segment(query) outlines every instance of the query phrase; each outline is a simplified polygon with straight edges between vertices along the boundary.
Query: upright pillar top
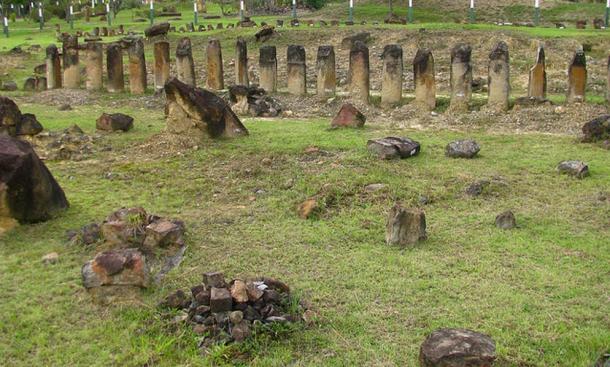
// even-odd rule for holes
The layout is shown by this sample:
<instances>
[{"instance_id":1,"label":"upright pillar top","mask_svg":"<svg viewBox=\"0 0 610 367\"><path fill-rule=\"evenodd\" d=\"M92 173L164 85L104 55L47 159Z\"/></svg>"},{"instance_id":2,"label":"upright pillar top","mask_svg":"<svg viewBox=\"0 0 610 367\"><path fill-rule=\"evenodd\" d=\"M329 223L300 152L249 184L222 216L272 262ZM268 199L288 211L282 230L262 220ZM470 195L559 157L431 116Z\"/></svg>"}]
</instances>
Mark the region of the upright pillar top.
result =
<instances>
[{"instance_id":1,"label":"upright pillar top","mask_svg":"<svg viewBox=\"0 0 610 367\"><path fill-rule=\"evenodd\" d=\"M497 60L502 61L509 62L509 52L508 45L503 41L499 41L494 47L491 52L489 56L490 60Z\"/></svg>"},{"instance_id":2,"label":"upright pillar top","mask_svg":"<svg viewBox=\"0 0 610 367\"><path fill-rule=\"evenodd\" d=\"M290 64L305 64L306 57L305 53L305 49L303 46L299 45L289 45L287 51L287 63Z\"/></svg>"}]
</instances>

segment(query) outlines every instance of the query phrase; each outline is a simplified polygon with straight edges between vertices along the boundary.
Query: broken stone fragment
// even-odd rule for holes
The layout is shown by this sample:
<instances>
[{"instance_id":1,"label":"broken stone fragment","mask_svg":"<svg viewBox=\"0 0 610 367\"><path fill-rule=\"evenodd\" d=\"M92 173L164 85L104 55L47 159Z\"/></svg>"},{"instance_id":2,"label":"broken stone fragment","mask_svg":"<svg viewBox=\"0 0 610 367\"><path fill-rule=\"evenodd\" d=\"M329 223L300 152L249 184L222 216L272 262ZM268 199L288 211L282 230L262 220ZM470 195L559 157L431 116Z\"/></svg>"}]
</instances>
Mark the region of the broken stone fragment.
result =
<instances>
[{"instance_id":1,"label":"broken stone fragment","mask_svg":"<svg viewBox=\"0 0 610 367\"><path fill-rule=\"evenodd\" d=\"M172 221L165 219L158 219L145 227L145 234L144 245L152 248L169 246L170 245L176 245L180 246L184 245L183 235L184 233L184 227Z\"/></svg>"},{"instance_id":2,"label":"broken stone fragment","mask_svg":"<svg viewBox=\"0 0 610 367\"><path fill-rule=\"evenodd\" d=\"M249 302L254 302L258 301L262 296L263 298L264 291L258 288L258 287L254 282L250 281L246 283L246 288Z\"/></svg>"},{"instance_id":3,"label":"broken stone fragment","mask_svg":"<svg viewBox=\"0 0 610 367\"><path fill-rule=\"evenodd\" d=\"M58 262L59 258L59 256L57 252L52 252L43 256L41 260L43 264L48 265L56 264Z\"/></svg>"},{"instance_id":4,"label":"broken stone fragment","mask_svg":"<svg viewBox=\"0 0 610 367\"><path fill-rule=\"evenodd\" d=\"M109 131L127 131L133 128L133 123L134 119L130 116L120 113L115 113L111 114L103 113L96 121L96 127L98 130Z\"/></svg>"},{"instance_id":5,"label":"broken stone fragment","mask_svg":"<svg viewBox=\"0 0 610 367\"><path fill-rule=\"evenodd\" d=\"M232 324L235 325L236 325L242 322L244 316L242 311L232 311L229 315L229 319Z\"/></svg>"},{"instance_id":6,"label":"broken stone fragment","mask_svg":"<svg viewBox=\"0 0 610 367\"><path fill-rule=\"evenodd\" d=\"M203 274L203 283L209 288L214 287L218 288L222 288L226 287L226 283L225 281L224 274L221 272L209 272Z\"/></svg>"},{"instance_id":7,"label":"broken stone fragment","mask_svg":"<svg viewBox=\"0 0 610 367\"><path fill-rule=\"evenodd\" d=\"M33 114L22 114L15 102L7 97L0 96L0 135L7 135L11 136L24 135L35 135L41 132L44 129Z\"/></svg>"},{"instance_id":8,"label":"broken stone fragment","mask_svg":"<svg viewBox=\"0 0 610 367\"><path fill-rule=\"evenodd\" d=\"M251 335L250 327L246 321L242 321L236 325L235 324L231 330L231 337L237 342L241 342Z\"/></svg>"},{"instance_id":9,"label":"broken stone fragment","mask_svg":"<svg viewBox=\"0 0 610 367\"><path fill-rule=\"evenodd\" d=\"M589 175L588 166L584 162L576 160L571 160L569 161L563 161L558 164L557 169L558 172L579 178L583 178Z\"/></svg>"},{"instance_id":10,"label":"broken stone fragment","mask_svg":"<svg viewBox=\"0 0 610 367\"><path fill-rule=\"evenodd\" d=\"M386 224L386 242L388 245L413 246L417 243L427 239L425 214L421 209L415 208L402 208L399 204L395 204L390 210Z\"/></svg>"},{"instance_id":11,"label":"broken stone fragment","mask_svg":"<svg viewBox=\"0 0 610 367\"><path fill-rule=\"evenodd\" d=\"M236 279L233 283L230 289L232 298L234 302L239 303L243 303L248 301L249 299L246 284L243 280Z\"/></svg>"},{"instance_id":12,"label":"broken stone fragment","mask_svg":"<svg viewBox=\"0 0 610 367\"><path fill-rule=\"evenodd\" d=\"M367 142L367 147L370 152L382 159L408 158L417 155L420 151L420 144L417 142L408 138L394 137L387 137L380 139L372 139Z\"/></svg>"},{"instance_id":13,"label":"broken stone fragment","mask_svg":"<svg viewBox=\"0 0 610 367\"><path fill-rule=\"evenodd\" d=\"M491 367L496 358L495 343L489 336L469 330L463 329L439 329L430 334L420 346L419 361L422 367Z\"/></svg>"},{"instance_id":14,"label":"broken stone fragment","mask_svg":"<svg viewBox=\"0 0 610 367\"><path fill-rule=\"evenodd\" d=\"M355 106L350 103L344 103L337 114L331 123L331 127L335 128L340 127L361 127L365 125L366 118Z\"/></svg>"},{"instance_id":15,"label":"broken stone fragment","mask_svg":"<svg viewBox=\"0 0 610 367\"><path fill-rule=\"evenodd\" d=\"M496 227L500 228L501 229L512 229L516 227L516 219L514 213L511 211L506 211L496 216L495 223Z\"/></svg>"},{"instance_id":16,"label":"broken stone fragment","mask_svg":"<svg viewBox=\"0 0 610 367\"><path fill-rule=\"evenodd\" d=\"M449 143L446 147L445 152L446 156L453 158L471 158L475 157L480 150L480 147L476 141L472 140L460 140Z\"/></svg>"},{"instance_id":17,"label":"broken stone fragment","mask_svg":"<svg viewBox=\"0 0 610 367\"><path fill-rule=\"evenodd\" d=\"M201 290L195 295L195 299L199 305L206 305L206 306L210 304L210 291L206 290Z\"/></svg>"},{"instance_id":18,"label":"broken stone fragment","mask_svg":"<svg viewBox=\"0 0 610 367\"><path fill-rule=\"evenodd\" d=\"M211 312L217 313L222 312L226 312L231 311L233 305L231 294L229 290L225 288L220 288L212 287L210 293L210 304Z\"/></svg>"},{"instance_id":19,"label":"broken stone fragment","mask_svg":"<svg viewBox=\"0 0 610 367\"><path fill-rule=\"evenodd\" d=\"M170 27L170 24L166 22L162 23L159 23L145 29L144 33L146 37L150 38L156 36L163 36L167 35L168 32Z\"/></svg>"}]
</instances>

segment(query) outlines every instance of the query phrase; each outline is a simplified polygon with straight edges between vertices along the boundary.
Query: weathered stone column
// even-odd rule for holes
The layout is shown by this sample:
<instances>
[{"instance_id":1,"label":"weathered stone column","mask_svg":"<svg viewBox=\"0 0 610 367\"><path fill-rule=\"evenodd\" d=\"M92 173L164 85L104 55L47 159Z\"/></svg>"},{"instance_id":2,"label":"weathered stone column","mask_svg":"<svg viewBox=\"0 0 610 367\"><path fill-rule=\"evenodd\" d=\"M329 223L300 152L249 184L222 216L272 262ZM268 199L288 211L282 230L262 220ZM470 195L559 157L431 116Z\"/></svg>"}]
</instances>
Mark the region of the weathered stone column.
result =
<instances>
[{"instance_id":1,"label":"weathered stone column","mask_svg":"<svg viewBox=\"0 0 610 367\"><path fill-rule=\"evenodd\" d=\"M131 42L128 48L129 72L130 92L133 94L144 94L147 87L147 78L144 48L144 44L142 38L137 38Z\"/></svg>"},{"instance_id":2,"label":"weathered stone column","mask_svg":"<svg viewBox=\"0 0 610 367\"><path fill-rule=\"evenodd\" d=\"M260 83L260 87L269 93L277 91L277 61L276 46L262 46L259 50L259 63Z\"/></svg>"},{"instance_id":3,"label":"weathered stone column","mask_svg":"<svg viewBox=\"0 0 610 367\"><path fill-rule=\"evenodd\" d=\"M357 41L352 44L350 51L349 66L349 77L350 83L349 90L352 98L365 103L369 102L370 79L369 74L370 69L369 62L369 51L367 46L361 41Z\"/></svg>"},{"instance_id":4,"label":"weathered stone column","mask_svg":"<svg viewBox=\"0 0 610 367\"><path fill-rule=\"evenodd\" d=\"M55 44L50 44L46 49L46 65L47 87L48 89L52 89L61 88L62 84L61 63L58 50Z\"/></svg>"},{"instance_id":5,"label":"weathered stone column","mask_svg":"<svg viewBox=\"0 0 610 367\"><path fill-rule=\"evenodd\" d=\"M494 47L489 56L488 75L488 106L495 110L502 111L508 110L509 105L510 83L510 75L509 54L508 45L504 42L500 40Z\"/></svg>"},{"instance_id":6,"label":"weathered stone column","mask_svg":"<svg viewBox=\"0 0 610 367\"><path fill-rule=\"evenodd\" d=\"M159 41L154 44L154 75L155 89L160 90L164 88L165 82L169 79L170 71L169 48L169 42L165 41Z\"/></svg>"},{"instance_id":7,"label":"weathered stone column","mask_svg":"<svg viewBox=\"0 0 610 367\"><path fill-rule=\"evenodd\" d=\"M450 81L451 89L450 110L456 112L464 112L468 111L470 101L472 94L472 74L471 55L472 49L470 45L464 44L457 44L451 51L451 58Z\"/></svg>"},{"instance_id":8,"label":"weathered stone column","mask_svg":"<svg viewBox=\"0 0 610 367\"><path fill-rule=\"evenodd\" d=\"M249 86L248 73L247 43L242 37L238 37L236 44L235 69L236 85L242 85Z\"/></svg>"},{"instance_id":9,"label":"weathered stone column","mask_svg":"<svg viewBox=\"0 0 610 367\"><path fill-rule=\"evenodd\" d=\"M108 74L107 88L108 92L122 92L124 89L123 59L121 44L116 43L112 43L107 46L107 76Z\"/></svg>"},{"instance_id":10,"label":"weathered stone column","mask_svg":"<svg viewBox=\"0 0 610 367\"><path fill-rule=\"evenodd\" d=\"M65 88L70 88L74 89L80 87L79 53L78 52L78 37L71 35L66 35L63 40L63 84Z\"/></svg>"},{"instance_id":11,"label":"weathered stone column","mask_svg":"<svg viewBox=\"0 0 610 367\"><path fill-rule=\"evenodd\" d=\"M608 56L607 71L607 91L606 98L608 103L610 103L610 55Z\"/></svg>"},{"instance_id":12,"label":"weathered stone column","mask_svg":"<svg viewBox=\"0 0 610 367\"><path fill-rule=\"evenodd\" d=\"M386 105L395 104L400 102L402 97L403 67L403 51L400 45L397 44L385 45L382 56L383 62L382 87L381 98L381 102Z\"/></svg>"},{"instance_id":13,"label":"weathered stone column","mask_svg":"<svg viewBox=\"0 0 610 367\"><path fill-rule=\"evenodd\" d=\"M546 97L546 92L547 84L545 66L545 54L544 49L541 45L537 51L537 56L535 65L531 68L529 74L528 93L528 97L532 98L545 99Z\"/></svg>"},{"instance_id":14,"label":"weathered stone column","mask_svg":"<svg viewBox=\"0 0 610 367\"><path fill-rule=\"evenodd\" d=\"M434 59L430 50L426 49L418 49L415 57L413 61L413 67L415 87L415 101L423 107L430 110L434 109L436 106L436 95L435 74Z\"/></svg>"},{"instance_id":15,"label":"weathered stone column","mask_svg":"<svg viewBox=\"0 0 610 367\"><path fill-rule=\"evenodd\" d=\"M336 88L335 54L333 46L319 46L317 54L316 64L317 78L317 94L320 99L324 99L335 94Z\"/></svg>"},{"instance_id":16,"label":"weathered stone column","mask_svg":"<svg viewBox=\"0 0 610 367\"><path fill-rule=\"evenodd\" d=\"M576 51L568 70L569 83L567 97L567 103L577 103L585 101L585 93L587 78L586 60L584 51L581 49Z\"/></svg>"},{"instance_id":17,"label":"weathered stone column","mask_svg":"<svg viewBox=\"0 0 610 367\"><path fill-rule=\"evenodd\" d=\"M218 39L213 39L213 38L208 41L208 44L206 49L207 69L207 88L214 90L220 90L224 89L223 69L221 45Z\"/></svg>"},{"instance_id":18,"label":"weathered stone column","mask_svg":"<svg viewBox=\"0 0 610 367\"><path fill-rule=\"evenodd\" d=\"M192 86L196 86L196 82L191 42L188 37L183 37L185 38L180 39L177 45L176 52L176 56L177 78L184 83Z\"/></svg>"},{"instance_id":19,"label":"weathered stone column","mask_svg":"<svg viewBox=\"0 0 610 367\"><path fill-rule=\"evenodd\" d=\"M103 48L101 43L97 42L88 42L86 48L86 90L97 90L102 89L103 85Z\"/></svg>"},{"instance_id":20,"label":"weathered stone column","mask_svg":"<svg viewBox=\"0 0 610 367\"><path fill-rule=\"evenodd\" d=\"M304 47L299 45L289 45L287 51L287 81L288 93L296 95L304 95L307 93L306 76L306 55Z\"/></svg>"}]
</instances>

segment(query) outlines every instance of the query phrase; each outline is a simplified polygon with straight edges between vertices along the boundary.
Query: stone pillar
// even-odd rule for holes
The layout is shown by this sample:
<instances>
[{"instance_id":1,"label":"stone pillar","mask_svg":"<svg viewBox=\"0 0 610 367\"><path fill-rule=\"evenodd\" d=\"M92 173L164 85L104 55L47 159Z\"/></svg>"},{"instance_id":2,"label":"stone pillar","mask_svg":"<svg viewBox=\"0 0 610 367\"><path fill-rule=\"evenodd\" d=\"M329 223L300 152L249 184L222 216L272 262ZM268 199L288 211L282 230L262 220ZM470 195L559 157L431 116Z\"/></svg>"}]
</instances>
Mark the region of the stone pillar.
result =
<instances>
[{"instance_id":1,"label":"stone pillar","mask_svg":"<svg viewBox=\"0 0 610 367\"><path fill-rule=\"evenodd\" d=\"M66 35L63 40L63 84L65 88L75 89L80 87L79 53L78 52L78 37L71 35Z\"/></svg>"},{"instance_id":2,"label":"stone pillar","mask_svg":"<svg viewBox=\"0 0 610 367\"><path fill-rule=\"evenodd\" d=\"M607 71L607 93L606 98L608 103L610 104L610 55L608 56Z\"/></svg>"},{"instance_id":3,"label":"stone pillar","mask_svg":"<svg viewBox=\"0 0 610 367\"><path fill-rule=\"evenodd\" d=\"M100 90L103 86L103 48L101 43L97 42L88 42L86 48L86 90Z\"/></svg>"},{"instance_id":4,"label":"stone pillar","mask_svg":"<svg viewBox=\"0 0 610 367\"><path fill-rule=\"evenodd\" d=\"M450 81L451 89L450 110L456 112L468 112L469 104L472 94L472 74L471 55L472 49L470 45L464 44L457 44L451 51L451 58Z\"/></svg>"},{"instance_id":5,"label":"stone pillar","mask_svg":"<svg viewBox=\"0 0 610 367\"><path fill-rule=\"evenodd\" d=\"M289 93L295 95L306 95L307 91L306 78L306 55L304 47L299 45L289 45L287 49L287 85Z\"/></svg>"},{"instance_id":6,"label":"stone pillar","mask_svg":"<svg viewBox=\"0 0 610 367\"><path fill-rule=\"evenodd\" d=\"M108 92L122 92L124 89L123 59L121 44L116 43L112 43L107 46L107 76L108 74L107 88Z\"/></svg>"},{"instance_id":7,"label":"stone pillar","mask_svg":"<svg viewBox=\"0 0 610 367\"><path fill-rule=\"evenodd\" d=\"M529 74L528 93L528 97L533 98L542 99L546 99L546 90L547 84L545 66L545 54L544 49L541 45L537 51L537 56L535 65L531 68Z\"/></svg>"},{"instance_id":8,"label":"stone pillar","mask_svg":"<svg viewBox=\"0 0 610 367\"><path fill-rule=\"evenodd\" d=\"M319 46L317 54L316 64L317 78L317 94L320 99L324 99L335 94L336 88L335 54L333 46Z\"/></svg>"},{"instance_id":9,"label":"stone pillar","mask_svg":"<svg viewBox=\"0 0 610 367\"><path fill-rule=\"evenodd\" d=\"M176 56L177 78L184 83L192 86L196 86L195 72L193 59L191 42L188 37L183 37L185 38L180 39L177 45L176 52Z\"/></svg>"},{"instance_id":10,"label":"stone pillar","mask_svg":"<svg viewBox=\"0 0 610 367\"><path fill-rule=\"evenodd\" d=\"M129 72L130 92L133 94L144 94L147 87L147 77L144 50L144 44L142 38L137 38L131 42L128 48Z\"/></svg>"},{"instance_id":11,"label":"stone pillar","mask_svg":"<svg viewBox=\"0 0 610 367\"><path fill-rule=\"evenodd\" d=\"M510 83L510 77L509 54L508 45L504 42L500 40L494 47L489 56L488 75L488 106L495 110L502 111L508 110L509 105Z\"/></svg>"},{"instance_id":12,"label":"stone pillar","mask_svg":"<svg viewBox=\"0 0 610 367\"><path fill-rule=\"evenodd\" d=\"M53 43L46 48L46 65L47 87L48 89L52 89L61 88L62 84L61 63L57 47Z\"/></svg>"},{"instance_id":13,"label":"stone pillar","mask_svg":"<svg viewBox=\"0 0 610 367\"><path fill-rule=\"evenodd\" d=\"M581 49L576 51L568 70L569 84L568 86L567 103L574 103L585 102L585 93L587 78L586 60L584 51Z\"/></svg>"},{"instance_id":14,"label":"stone pillar","mask_svg":"<svg viewBox=\"0 0 610 367\"><path fill-rule=\"evenodd\" d=\"M242 85L249 86L248 73L247 43L242 37L238 37L236 44L235 69L236 85Z\"/></svg>"},{"instance_id":15,"label":"stone pillar","mask_svg":"<svg viewBox=\"0 0 610 367\"><path fill-rule=\"evenodd\" d=\"M430 50L426 49L418 49L415 57L413 61L413 67L415 87L415 101L423 107L432 111L436 106L436 95L435 74L434 59Z\"/></svg>"},{"instance_id":16,"label":"stone pillar","mask_svg":"<svg viewBox=\"0 0 610 367\"><path fill-rule=\"evenodd\" d=\"M276 46L262 46L259 50L259 63L260 83L260 87L269 93L277 91L277 61Z\"/></svg>"},{"instance_id":17,"label":"stone pillar","mask_svg":"<svg viewBox=\"0 0 610 367\"><path fill-rule=\"evenodd\" d=\"M218 39L213 39L213 38L208 41L208 44L206 49L207 67L207 88L214 90L220 90L224 89L223 69L221 45Z\"/></svg>"},{"instance_id":18,"label":"stone pillar","mask_svg":"<svg viewBox=\"0 0 610 367\"><path fill-rule=\"evenodd\" d=\"M169 42L165 41L159 41L154 44L154 75L155 89L159 90L163 89L166 82L169 78L170 72L169 47Z\"/></svg>"},{"instance_id":19,"label":"stone pillar","mask_svg":"<svg viewBox=\"0 0 610 367\"><path fill-rule=\"evenodd\" d=\"M370 79L369 74L369 51L367 46L361 41L357 41L352 44L350 51L349 64L349 78L350 82L349 91L354 100L360 101L368 104L369 100Z\"/></svg>"},{"instance_id":20,"label":"stone pillar","mask_svg":"<svg viewBox=\"0 0 610 367\"><path fill-rule=\"evenodd\" d=\"M384 105L396 104L400 102L402 97L403 67L403 51L400 45L397 44L385 45L382 56L383 62L382 86L381 101Z\"/></svg>"}]
</instances>

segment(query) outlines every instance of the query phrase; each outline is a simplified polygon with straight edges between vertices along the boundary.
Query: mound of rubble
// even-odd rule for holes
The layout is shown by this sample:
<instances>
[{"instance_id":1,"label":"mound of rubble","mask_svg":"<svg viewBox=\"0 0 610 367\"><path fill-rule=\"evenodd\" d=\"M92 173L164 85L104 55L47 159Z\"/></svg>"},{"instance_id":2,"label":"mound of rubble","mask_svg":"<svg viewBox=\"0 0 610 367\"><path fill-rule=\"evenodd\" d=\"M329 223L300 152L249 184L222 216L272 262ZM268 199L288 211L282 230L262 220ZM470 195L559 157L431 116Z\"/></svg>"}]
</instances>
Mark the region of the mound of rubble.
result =
<instances>
[{"instance_id":1,"label":"mound of rubble","mask_svg":"<svg viewBox=\"0 0 610 367\"><path fill-rule=\"evenodd\" d=\"M24 140L28 140L35 148L42 159L49 160L72 160L77 161L85 159L94 152L94 143L97 139L97 137L85 134L83 130L77 125L74 125L61 131L45 131L33 136L22 137Z\"/></svg>"},{"instance_id":2,"label":"mound of rubble","mask_svg":"<svg viewBox=\"0 0 610 367\"><path fill-rule=\"evenodd\" d=\"M258 117L276 117L282 112L282 108L280 104L277 100L266 94L266 91L262 88L255 86L234 85L229 88L229 97L232 104L232 108L238 115L248 115Z\"/></svg>"},{"instance_id":3,"label":"mound of rubble","mask_svg":"<svg viewBox=\"0 0 610 367\"><path fill-rule=\"evenodd\" d=\"M202 336L198 346L204 349L219 343L241 342L248 338L254 330L263 330L277 323L287 324L308 323L312 321L314 313L301 302L297 302L291 294L290 289L286 284L276 279L264 277L250 280L234 279L226 283L223 273L217 272L211 272L203 274L203 283L194 285L189 292L178 290L170 294L160 303L160 307L168 309L180 310L181 314L175 317L175 321L183 321L192 328L195 334Z\"/></svg>"}]
</instances>

